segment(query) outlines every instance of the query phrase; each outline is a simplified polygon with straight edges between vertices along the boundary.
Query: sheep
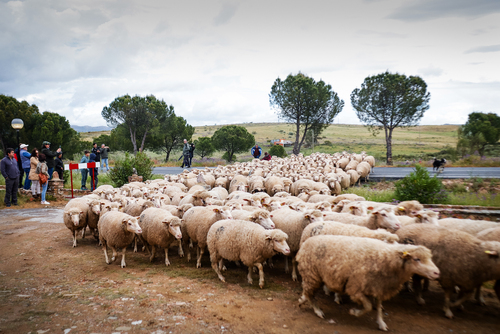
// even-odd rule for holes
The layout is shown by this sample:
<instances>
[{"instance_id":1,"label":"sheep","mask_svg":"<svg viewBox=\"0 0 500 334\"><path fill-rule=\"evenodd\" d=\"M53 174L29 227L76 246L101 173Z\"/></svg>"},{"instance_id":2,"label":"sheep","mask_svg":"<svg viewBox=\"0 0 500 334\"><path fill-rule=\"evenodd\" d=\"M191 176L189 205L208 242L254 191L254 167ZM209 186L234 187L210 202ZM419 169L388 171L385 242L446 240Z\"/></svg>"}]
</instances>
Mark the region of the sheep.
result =
<instances>
[{"instance_id":1,"label":"sheep","mask_svg":"<svg viewBox=\"0 0 500 334\"><path fill-rule=\"evenodd\" d=\"M100 216L104 215L106 212L115 211L121 211L119 210L123 208L122 207L120 203L113 202L105 203L101 202Z\"/></svg>"},{"instance_id":2,"label":"sheep","mask_svg":"<svg viewBox=\"0 0 500 334\"><path fill-rule=\"evenodd\" d=\"M365 179L365 181L369 181L369 176L371 169L371 167L369 163L367 162L360 162L356 168L356 172L357 171L359 175L359 179L358 183L360 183L362 177L363 178Z\"/></svg>"},{"instance_id":3,"label":"sheep","mask_svg":"<svg viewBox=\"0 0 500 334\"><path fill-rule=\"evenodd\" d=\"M357 183L359 179L359 175L357 171L353 170L347 170L346 173L347 174L350 176L349 185L349 186L353 186Z\"/></svg>"},{"instance_id":4,"label":"sheep","mask_svg":"<svg viewBox=\"0 0 500 334\"><path fill-rule=\"evenodd\" d=\"M500 227L496 227L488 229L487 229L480 232L476 235L477 238L486 241L500 241ZM484 300L481 294L481 285L479 285L476 290L476 299L481 305L485 304ZM498 299L500 299L500 280L495 281L494 289Z\"/></svg>"},{"instance_id":5,"label":"sheep","mask_svg":"<svg viewBox=\"0 0 500 334\"><path fill-rule=\"evenodd\" d=\"M481 220L462 219L450 218L439 219L438 222L439 226L445 227L449 229L456 229L468 233L472 235L476 235L483 230L492 228L500 226L499 223L489 221Z\"/></svg>"},{"instance_id":6,"label":"sheep","mask_svg":"<svg viewBox=\"0 0 500 334\"><path fill-rule=\"evenodd\" d=\"M372 211L374 209L372 206L368 206L362 201L353 201L355 202L351 202L346 205L345 204L340 212L341 213L348 213L357 216L366 216L368 213L367 209L368 210Z\"/></svg>"},{"instance_id":7,"label":"sheep","mask_svg":"<svg viewBox=\"0 0 500 334\"><path fill-rule=\"evenodd\" d=\"M281 177L277 176L269 176L265 181L265 185L268 195L273 196L277 194L277 193L284 192L285 186L283 181Z\"/></svg>"},{"instance_id":8,"label":"sheep","mask_svg":"<svg viewBox=\"0 0 500 334\"><path fill-rule=\"evenodd\" d=\"M356 216L351 214L330 212L323 213L325 221L335 221L347 224L354 224L359 226L363 226L373 230L380 228L391 230L397 230L401 227L401 223L397 219L392 210L383 208L375 210L366 216Z\"/></svg>"},{"instance_id":9,"label":"sheep","mask_svg":"<svg viewBox=\"0 0 500 334\"><path fill-rule=\"evenodd\" d=\"M224 188L219 186L211 189L209 192L212 196L212 197L215 195L219 197L217 198L224 201L225 200L226 200L229 194L227 190Z\"/></svg>"},{"instance_id":10,"label":"sheep","mask_svg":"<svg viewBox=\"0 0 500 334\"><path fill-rule=\"evenodd\" d=\"M377 239L383 241L390 243L394 243L399 241L398 236L383 229L371 230L362 226L350 225L332 221L324 221L322 222L312 223L306 226L303 231L300 242L301 246L308 238L320 235L339 235L361 237Z\"/></svg>"},{"instance_id":11,"label":"sheep","mask_svg":"<svg viewBox=\"0 0 500 334\"><path fill-rule=\"evenodd\" d=\"M439 226L438 219L438 213L433 211L427 210L423 210L415 213L414 212L414 217L404 216L396 216L397 218L400 222L402 226L404 226L412 224L432 224L436 226Z\"/></svg>"},{"instance_id":12,"label":"sheep","mask_svg":"<svg viewBox=\"0 0 500 334\"><path fill-rule=\"evenodd\" d=\"M220 220L232 219L232 216L230 208L226 206L220 207L208 206L210 207L194 207L188 210L184 215L182 228L183 240L182 239L183 246L187 251L187 260L190 261L191 257L188 245L189 244L191 248L193 243L197 243L197 262L196 267L201 268L201 259L207 245L207 234L211 225Z\"/></svg>"},{"instance_id":13,"label":"sheep","mask_svg":"<svg viewBox=\"0 0 500 334\"><path fill-rule=\"evenodd\" d=\"M149 208L140 214L139 225L143 231L139 236L139 237L150 253L150 262L152 262L155 256L156 248L163 248L165 253L165 265L169 267L170 263L168 257L168 250L171 243L175 240L179 240L182 238L181 227L181 219L172 215L166 210L155 208ZM148 246L152 246L150 251Z\"/></svg>"},{"instance_id":14,"label":"sheep","mask_svg":"<svg viewBox=\"0 0 500 334\"><path fill-rule=\"evenodd\" d=\"M92 233L95 239L98 240L98 230L97 226L99 218L100 218L101 202L97 200L93 200L88 203L89 207L87 215L87 225Z\"/></svg>"},{"instance_id":15,"label":"sheep","mask_svg":"<svg viewBox=\"0 0 500 334\"><path fill-rule=\"evenodd\" d=\"M245 176L241 175L237 175L231 180L229 188L229 194L230 194L235 191L244 191L246 192L248 188L248 178Z\"/></svg>"},{"instance_id":16,"label":"sheep","mask_svg":"<svg viewBox=\"0 0 500 334\"><path fill-rule=\"evenodd\" d=\"M285 255L289 254L290 250L286 241L287 237L286 233L278 229L266 230L261 226L248 221L238 220L221 220L212 225L208 231L207 240L208 247L212 267L222 282L226 281L222 275L218 264L224 259L231 261L241 261L244 265L248 266L248 272L247 279L249 284L253 284L252 273L252 269L255 265L259 271L259 287L264 288L264 275L262 263L277 253L281 252Z\"/></svg>"},{"instance_id":17,"label":"sheep","mask_svg":"<svg viewBox=\"0 0 500 334\"><path fill-rule=\"evenodd\" d=\"M309 301L316 315L324 319L324 313L317 305L314 299L314 292L324 284L330 290L337 293L347 293L353 301L363 305L363 309L352 308L349 313L358 317L372 310L372 304L369 297L374 297L376 301L377 317L376 321L380 330L388 331L388 327L383 320L383 313L382 302L389 299L399 292L404 282L408 281L414 273L433 279L439 278L439 270L431 259L431 252L426 248L421 246L390 244L375 239L344 236L320 235L309 239L304 242L297 255L298 268L301 275L303 292L299 300L299 306Z\"/></svg>"},{"instance_id":18,"label":"sheep","mask_svg":"<svg viewBox=\"0 0 500 334\"><path fill-rule=\"evenodd\" d=\"M262 176L252 175L249 179L249 192L253 194L253 193L264 192L266 191L265 185L265 181L263 177Z\"/></svg>"},{"instance_id":19,"label":"sheep","mask_svg":"<svg viewBox=\"0 0 500 334\"><path fill-rule=\"evenodd\" d=\"M86 200L82 199L73 199L67 203L64 209L63 218L66 227L71 231L73 239L73 247L77 246L76 238L78 231L83 229L82 238L86 237L85 236L85 229L87 225L88 205Z\"/></svg>"},{"instance_id":20,"label":"sheep","mask_svg":"<svg viewBox=\"0 0 500 334\"><path fill-rule=\"evenodd\" d=\"M404 215L412 217L414 217L416 212L423 210L424 208L422 204L415 200L411 201L404 201L399 203L393 212L397 215Z\"/></svg>"},{"instance_id":21,"label":"sheep","mask_svg":"<svg viewBox=\"0 0 500 334\"><path fill-rule=\"evenodd\" d=\"M323 212L316 210L309 212L298 212L288 209L282 209L272 212L271 218L275 224L276 228L281 230L288 235L288 244L290 248L290 252L292 257L292 280L295 281L297 280L295 255L300 246L300 238L305 227L309 224L314 222L323 221ZM285 272L289 273L288 260L285 261Z\"/></svg>"},{"instance_id":22,"label":"sheep","mask_svg":"<svg viewBox=\"0 0 500 334\"><path fill-rule=\"evenodd\" d=\"M142 204L138 203L133 203L124 208L124 213L135 217L140 215L143 211L150 207L154 207L154 203L150 201L146 201Z\"/></svg>"},{"instance_id":23,"label":"sheep","mask_svg":"<svg viewBox=\"0 0 500 334\"><path fill-rule=\"evenodd\" d=\"M115 261L117 255L116 248L123 248L122 253L121 268L126 267L125 256L126 247L134 240L136 234L141 234L142 231L137 221L138 217L133 217L127 214L120 212L111 211L103 215L99 220L98 224L99 234L99 238L105 257L106 263L109 264ZM110 263L106 249L108 245L112 249L113 253Z\"/></svg>"},{"instance_id":24,"label":"sheep","mask_svg":"<svg viewBox=\"0 0 500 334\"><path fill-rule=\"evenodd\" d=\"M326 201L330 202L332 205L335 204L335 196L326 195L318 194L314 194L308 198L307 202L312 203L314 203Z\"/></svg>"},{"instance_id":25,"label":"sheep","mask_svg":"<svg viewBox=\"0 0 500 334\"><path fill-rule=\"evenodd\" d=\"M472 295L474 288L486 281L500 279L500 267L499 262L500 242L492 241L483 241L465 232L429 224L413 224L404 227L397 231L400 241L407 244L422 245L430 249L435 263L441 271L439 282L445 293L444 311L447 318L454 318L450 307L459 306ZM421 280L413 278L413 282L418 304L425 304L421 296ZM450 303L450 298L457 285L460 289L459 299L453 303Z\"/></svg>"},{"instance_id":26,"label":"sheep","mask_svg":"<svg viewBox=\"0 0 500 334\"><path fill-rule=\"evenodd\" d=\"M365 201L365 198L355 194L343 194L335 197L334 202L336 204L340 202L341 200L358 201Z\"/></svg>"},{"instance_id":27,"label":"sheep","mask_svg":"<svg viewBox=\"0 0 500 334\"><path fill-rule=\"evenodd\" d=\"M244 220L253 222L258 224L262 226L266 229L274 229L276 224L271 220L269 212L263 209L258 209L252 212L248 212L244 210L234 210L231 212L233 219Z\"/></svg>"},{"instance_id":28,"label":"sheep","mask_svg":"<svg viewBox=\"0 0 500 334\"><path fill-rule=\"evenodd\" d=\"M206 199L210 197L210 194L205 190L200 190L190 194L188 194L181 199L178 205L179 206L181 206L185 204L193 204L193 206L205 206L206 204Z\"/></svg>"}]
</instances>

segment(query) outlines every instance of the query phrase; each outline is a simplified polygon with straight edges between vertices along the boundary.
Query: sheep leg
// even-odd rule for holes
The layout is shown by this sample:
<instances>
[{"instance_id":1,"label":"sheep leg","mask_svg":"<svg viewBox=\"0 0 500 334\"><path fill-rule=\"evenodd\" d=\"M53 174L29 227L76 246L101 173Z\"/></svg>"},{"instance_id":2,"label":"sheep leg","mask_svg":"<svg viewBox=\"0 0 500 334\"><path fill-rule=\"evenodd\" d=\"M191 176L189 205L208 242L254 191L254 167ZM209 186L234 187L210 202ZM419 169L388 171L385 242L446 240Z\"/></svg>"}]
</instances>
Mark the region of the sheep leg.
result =
<instances>
[{"instance_id":1,"label":"sheep leg","mask_svg":"<svg viewBox=\"0 0 500 334\"><path fill-rule=\"evenodd\" d=\"M198 249L197 247L198 253L197 263L196 267L198 268L201 268L201 260L204 253L204 246L203 248L198 245Z\"/></svg>"},{"instance_id":2,"label":"sheep leg","mask_svg":"<svg viewBox=\"0 0 500 334\"><path fill-rule=\"evenodd\" d=\"M152 262L154 258L156 251L156 249L154 245L151 245L152 250L151 251L150 262Z\"/></svg>"},{"instance_id":3,"label":"sheep leg","mask_svg":"<svg viewBox=\"0 0 500 334\"><path fill-rule=\"evenodd\" d=\"M269 268L274 268L274 263L273 265L272 257L268 259L268 264Z\"/></svg>"},{"instance_id":4,"label":"sheep leg","mask_svg":"<svg viewBox=\"0 0 500 334\"><path fill-rule=\"evenodd\" d=\"M481 291L481 285L478 285L476 288L475 299L478 304L482 306L486 305L484 298Z\"/></svg>"},{"instance_id":5,"label":"sheep leg","mask_svg":"<svg viewBox=\"0 0 500 334\"><path fill-rule=\"evenodd\" d=\"M459 299L455 301L455 302L451 304L451 307L454 307L461 306L463 302L469 299L473 295L473 291L465 291L461 290L459 297Z\"/></svg>"},{"instance_id":6,"label":"sheep leg","mask_svg":"<svg viewBox=\"0 0 500 334\"><path fill-rule=\"evenodd\" d=\"M372 310L372 304L368 298L363 294L360 293L351 297L355 302L360 303L363 305L363 309L356 309L354 308L350 309L349 313L357 317L361 316L366 313Z\"/></svg>"},{"instance_id":7,"label":"sheep leg","mask_svg":"<svg viewBox=\"0 0 500 334\"><path fill-rule=\"evenodd\" d=\"M75 230L73 236L73 247L76 247L77 246L77 242L76 240L77 236L77 232L79 231Z\"/></svg>"},{"instance_id":8,"label":"sheep leg","mask_svg":"<svg viewBox=\"0 0 500 334\"><path fill-rule=\"evenodd\" d=\"M429 290L429 286L430 282L429 279L425 278L424 277L423 291L427 291Z\"/></svg>"},{"instance_id":9,"label":"sheep leg","mask_svg":"<svg viewBox=\"0 0 500 334\"><path fill-rule=\"evenodd\" d=\"M222 271L227 271L227 269L224 264L224 260L221 258L219 261L219 269Z\"/></svg>"},{"instance_id":10,"label":"sheep leg","mask_svg":"<svg viewBox=\"0 0 500 334\"><path fill-rule=\"evenodd\" d=\"M125 268L126 267L125 258L126 247L124 247L122 251L121 267L121 268Z\"/></svg>"},{"instance_id":11,"label":"sheep leg","mask_svg":"<svg viewBox=\"0 0 500 334\"><path fill-rule=\"evenodd\" d=\"M450 299L453 292L453 289L448 289L450 288L446 289L445 290L445 298L443 310L445 312L445 316L450 319L454 318L453 317L453 314L450 308Z\"/></svg>"},{"instance_id":12,"label":"sheep leg","mask_svg":"<svg viewBox=\"0 0 500 334\"><path fill-rule=\"evenodd\" d=\"M211 254L211 263L212 267L217 274L219 279L223 282L225 282L225 278L222 275L220 271L219 267L222 261L222 258L218 259L217 260L217 256L215 254Z\"/></svg>"},{"instance_id":13,"label":"sheep leg","mask_svg":"<svg viewBox=\"0 0 500 334\"><path fill-rule=\"evenodd\" d=\"M315 314L319 317L323 319L324 319L324 313L318 306L314 297L314 293L315 291L318 287L317 286L314 290L311 286L311 289L304 287L304 286L308 284L303 284L303 293L301 297L299 299L299 306L303 304L307 301L309 302L312 307Z\"/></svg>"},{"instance_id":14,"label":"sheep leg","mask_svg":"<svg viewBox=\"0 0 500 334\"><path fill-rule=\"evenodd\" d=\"M178 253L179 257L184 257L184 253L182 245L182 241L180 240L179 239L178 249Z\"/></svg>"},{"instance_id":15,"label":"sheep leg","mask_svg":"<svg viewBox=\"0 0 500 334\"><path fill-rule=\"evenodd\" d=\"M383 311L382 302L381 300L377 298L377 319L376 321L379 326L379 329L383 331L387 331L388 329L388 328L386 324L383 320Z\"/></svg>"},{"instance_id":16,"label":"sheep leg","mask_svg":"<svg viewBox=\"0 0 500 334\"><path fill-rule=\"evenodd\" d=\"M289 273L288 258L288 256L285 256L285 273Z\"/></svg>"},{"instance_id":17,"label":"sheep leg","mask_svg":"<svg viewBox=\"0 0 500 334\"><path fill-rule=\"evenodd\" d=\"M86 228L85 226L82 231L82 239L84 239L85 238Z\"/></svg>"},{"instance_id":18,"label":"sheep leg","mask_svg":"<svg viewBox=\"0 0 500 334\"><path fill-rule=\"evenodd\" d=\"M102 243L102 248L104 252L105 258L105 260L107 264L111 264L110 263L107 252L107 246L105 241L103 242Z\"/></svg>"},{"instance_id":19,"label":"sheep leg","mask_svg":"<svg viewBox=\"0 0 500 334\"><path fill-rule=\"evenodd\" d=\"M247 280L250 285L254 284L253 283L252 274L252 270L254 266L252 265L251 264L248 268Z\"/></svg>"},{"instance_id":20,"label":"sheep leg","mask_svg":"<svg viewBox=\"0 0 500 334\"><path fill-rule=\"evenodd\" d=\"M416 298L417 304L421 305L425 305L425 301L422 296L422 277L417 275L414 275L413 278L413 288Z\"/></svg>"},{"instance_id":21,"label":"sheep leg","mask_svg":"<svg viewBox=\"0 0 500 334\"><path fill-rule=\"evenodd\" d=\"M253 264L259 269L259 287L262 289L264 286L264 276L263 265L260 263L255 263L257 264Z\"/></svg>"},{"instance_id":22,"label":"sheep leg","mask_svg":"<svg viewBox=\"0 0 500 334\"><path fill-rule=\"evenodd\" d=\"M171 265L170 264L168 257L168 247L166 247L164 248L165 254L165 265L167 266Z\"/></svg>"},{"instance_id":23,"label":"sheep leg","mask_svg":"<svg viewBox=\"0 0 500 334\"><path fill-rule=\"evenodd\" d=\"M293 281L297 281L298 280L297 273L297 262L294 256L292 259L292 279Z\"/></svg>"},{"instance_id":24,"label":"sheep leg","mask_svg":"<svg viewBox=\"0 0 500 334\"><path fill-rule=\"evenodd\" d=\"M338 305L342 304L342 298L340 293L335 293L334 296L334 302L338 304ZM326 285L325 287L327 288Z\"/></svg>"},{"instance_id":25,"label":"sheep leg","mask_svg":"<svg viewBox=\"0 0 500 334\"><path fill-rule=\"evenodd\" d=\"M113 253L112 254L111 262L114 262L116 260L117 252L115 248L110 246L110 249L111 247Z\"/></svg>"},{"instance_id":26,"label":"sheep leg","mask_svg":"<svg viewBox=\"0 0 500 334\"><path fill-rule=\"evenodd\" d=\"M134 247L133 252L136 253L137 253L138 238L136 234L134 237Z\"/></svg>"}]
</instances>

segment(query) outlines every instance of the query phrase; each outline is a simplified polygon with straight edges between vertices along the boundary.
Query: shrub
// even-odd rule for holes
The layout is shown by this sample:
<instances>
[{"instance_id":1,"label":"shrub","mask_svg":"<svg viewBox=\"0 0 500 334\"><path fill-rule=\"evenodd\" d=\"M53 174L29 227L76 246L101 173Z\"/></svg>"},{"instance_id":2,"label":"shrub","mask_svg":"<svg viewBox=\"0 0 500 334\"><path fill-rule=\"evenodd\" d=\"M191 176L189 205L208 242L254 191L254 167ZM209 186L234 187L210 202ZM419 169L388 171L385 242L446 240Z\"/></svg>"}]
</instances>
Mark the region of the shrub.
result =
<instances>
[{"instance_id":1,"label":"shrub","mask_svg":"<svg viewBox=\"0 0 500 334\"><path fill-rule=\"evenodd\" d=\"M124 159L120 159L115 162L115 167L109 171L109 176L112 182L115 187L120 187L128 182L128 177L133 174L133 168L136 168L138 175L143 177L143 181L145 181L152 178L153 174L152 173L154 165L153 161L143 152L139 152L136 156L131 155L127 152Z\"/></svg>"},{"instance_id":2,"label":"shrub","mask_svg":"<svg viewBox=\"0 0 500 334\"><path fill-rule=\"evenodd\" d=\"M286 157L287 155L287 154L283 146L279 145L275 145L270 148L269 153L271 156Z\"/></svg>"},{"instance_id":3,"label":"shrub","mask_svg":"<svg viewBox=\"0 0 500 334\"><path fill-rule=\"evenodd\" d=\"M229 159L229 152L225 152L222 157L222 159L227 160L225 161L230 162ZM234 162L237 158L236 155L233 155L232 159Z\"/></svg>"},{"instance_id":4,"label":"shrub","mask_svg":"<svg viewBox=\"0 0 500 334\"><path fill-rule=\"evenodd\" d=\"M396 199L400 201L417 200L421 203L429 204L446 202L448 196L444 189L442 182L435 176L431 178L427 169L417 164L414 171L404 178L395 183L396 188L395 195Z\"/></svg>"}]
</instances>

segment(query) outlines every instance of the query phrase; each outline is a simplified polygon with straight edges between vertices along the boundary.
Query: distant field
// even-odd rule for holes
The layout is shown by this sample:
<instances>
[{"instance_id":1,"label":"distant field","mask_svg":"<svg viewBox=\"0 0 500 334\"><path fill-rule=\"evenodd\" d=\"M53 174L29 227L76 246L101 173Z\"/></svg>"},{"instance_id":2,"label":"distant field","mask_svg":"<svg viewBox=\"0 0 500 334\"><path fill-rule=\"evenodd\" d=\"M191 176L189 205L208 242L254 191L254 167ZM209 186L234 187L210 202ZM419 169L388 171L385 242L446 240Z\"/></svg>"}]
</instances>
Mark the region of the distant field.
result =
<instances>
[{"instance_id":1,"label":"distant field","mask_svg":"<svg viewBox=\"0 0 500 334\"><path fill-rule=\"evenodd\" d=\"M398 128L393 132L393 156L403 155L416 157L420 155L436 153L448 146L456 147L458 125L429 125L427 126L419 126L406 129ZM333 145L323 145L315 147L315 151L330 153L345 150L355 152L365 151L369 154L380 157L385 155L385 136L383 130L375 137L363 125L354 125L337 124L329 126L321 135L318 143L323 144L328 141ZM247 123L239 125L244 127L255 136L257 142L262 146L266 145L270 139L285 139L294 141L294 126L286 123ZM223 125L196 126L193 140L200 137L211 136ZM97 132L87 132L81 133L82 138L89 141L103 134L109 134L109 131L101 131ZM311 149L302 149L303 154L310 154Z\"/></svg>"}]
</instances>

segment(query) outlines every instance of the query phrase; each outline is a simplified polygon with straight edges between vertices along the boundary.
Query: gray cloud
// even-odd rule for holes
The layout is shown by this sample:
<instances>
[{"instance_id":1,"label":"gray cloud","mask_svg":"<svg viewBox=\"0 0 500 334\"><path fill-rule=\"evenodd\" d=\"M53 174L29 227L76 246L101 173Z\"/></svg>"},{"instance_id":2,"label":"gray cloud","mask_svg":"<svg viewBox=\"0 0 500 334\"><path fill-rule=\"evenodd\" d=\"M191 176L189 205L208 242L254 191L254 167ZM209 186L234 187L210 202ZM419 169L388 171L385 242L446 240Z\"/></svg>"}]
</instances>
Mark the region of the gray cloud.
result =
<instances>
[{"instance_id":1,"label":"gray cloud","mask_svg":"<svg viewBox=\"0 0 500 334\"><path fill-rule=\"evenodd\" d=\"M356 33L360 35L369 36L374 36L384 38L393 38L402 39L407 37L407 35L398 33L390 32L379 32L371 30L358 30Z\"/></svg>"},{"instance_id":2,"label":"gray cloud","mask_svg":"<svg viewBox=\"0 0 500 334\"><path fill-rule=\"evenodd\" d=\"M444 71L441 68L435 67L431 65L425 68L422 68L418 69L418 73L424 76L429 77L438 77L442 75Z\"/></svg>"},{"instance_id":3,"label":"gray cloud","mask_svg":"<svg viewBox=\"0 0 500 334\"><path fill-rule=\"evenodd\" d=\"M473 1L467 0L428 0L420 1L414 0L406 2L406 4L396 9L393 13L388 16L389 18L404 21L423 21L435 19L443 17L467 17L476 18L491 14L500 12L500 1L496 0L477 0Z\"/></svg>"},{"instance_id":4,"label":"gray cloud","mask_svg":"<svg viewBox=\"0 0 500 334\"><path fill-rule=\"evenodd\" d=\"M464 52L465 54L474 53L483 53L496 52L500 51L500 44L498 45L494 45L484 46L473 48L470 49Z\"/></svg>"},{"instance_id":5,"label":"gray cloud","mask_svg":"<svg viewBox=\"0 0 500 334\"><path fill-rule=\"evenodd\" d=\"M213 22L215 26L220 26L228 23L231 19L236 13L238 7L236 4L232 3L224 3L220 11L216 17L214 18Z\"/></svg>"}]
</instances>

